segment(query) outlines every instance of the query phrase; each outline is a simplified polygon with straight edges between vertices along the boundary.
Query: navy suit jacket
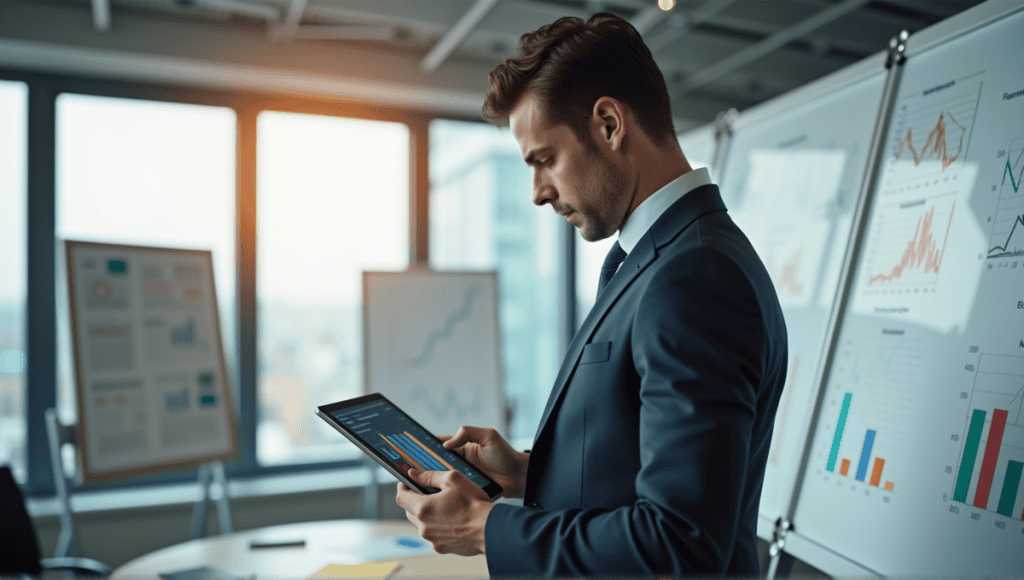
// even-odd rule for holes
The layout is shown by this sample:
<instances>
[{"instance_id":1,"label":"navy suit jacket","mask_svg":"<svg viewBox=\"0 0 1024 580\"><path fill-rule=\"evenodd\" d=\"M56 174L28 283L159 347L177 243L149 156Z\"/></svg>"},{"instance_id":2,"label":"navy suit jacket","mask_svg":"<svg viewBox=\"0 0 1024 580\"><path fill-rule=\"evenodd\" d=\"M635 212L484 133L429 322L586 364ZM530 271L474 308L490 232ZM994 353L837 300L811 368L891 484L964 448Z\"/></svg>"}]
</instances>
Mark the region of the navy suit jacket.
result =
<instances>
[{"instance_id":1,"label":"navy suit jacket","mask_svg":"<svg viewBox=\"0 0 1024 580\"><path fill-rule=\"evenodd\" d=\"M787 337L782 313L770 277L747 239L731 220L714 184L687 192L660 217L629 254L607 286L570 345L543 414L529 460L523 506L496 503L485 524L486 559L492 576L636 576L709 574L759 575L756 547L757 512L773 424L786 373Z\"/></svg>"}]
</instances>

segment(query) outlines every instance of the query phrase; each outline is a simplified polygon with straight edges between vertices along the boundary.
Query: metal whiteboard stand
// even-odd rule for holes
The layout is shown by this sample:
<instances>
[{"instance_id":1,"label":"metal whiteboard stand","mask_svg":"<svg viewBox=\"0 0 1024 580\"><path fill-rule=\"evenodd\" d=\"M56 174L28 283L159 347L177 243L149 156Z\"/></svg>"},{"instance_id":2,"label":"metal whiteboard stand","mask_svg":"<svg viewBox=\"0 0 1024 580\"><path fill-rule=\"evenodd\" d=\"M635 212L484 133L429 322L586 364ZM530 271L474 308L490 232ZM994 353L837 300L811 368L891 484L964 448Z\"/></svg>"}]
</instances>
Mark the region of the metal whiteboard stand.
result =
<instances>
[{"instance_id":1,"label":"metal whiteboard stand","mask_svg":"<svg viewBox=\"0 0 1024 580\"><path fill-rule=\"evenodd\" d=\"M776 576L788 577L792 569L793 561L793 557L783 551L785 544L785 537L793 528L791 522L780 517L776 522L773 534L773 540L769 546L769 554L770 560L766 576L766 580L775 580Z\"/></svg>"},{"instance_id":2,"label":"metal whiteboard stand","mask_svg":"<svg viewBox=\"0 0 1024 580\"><path fill-rule=\"evenodd\" d=\"M212 499L217 506L219 525L221 534L227 534L233 532L228 495L228 489L224 467L222 461L214 460L199 467L197 473L197 481L200 487L200 496L195 505L192 522L192 539L198 539L202 537L205 526L207 502ZM215 486L217 493L210 493Z\"/></svg>"},{"instance_id":3,"label":"metal whiteboard stand","mask_svg":"<svg viewBox=\"0 0 1024 580\"><path fill-rule=\"evenodd\" d=\"M111 568L96 560L75 556L77 548L74 536L74 526L68 488L70 480L65 472L60 450L64 444L76 445L75 425L62 425L57 418L56 408L49 408L44 412L48 439L55 490L59 501L61 528L53 557L43 560L46 565L64 568L75 568L88 571L101 576L110 576Z\"/></svg>"}]
</instances>

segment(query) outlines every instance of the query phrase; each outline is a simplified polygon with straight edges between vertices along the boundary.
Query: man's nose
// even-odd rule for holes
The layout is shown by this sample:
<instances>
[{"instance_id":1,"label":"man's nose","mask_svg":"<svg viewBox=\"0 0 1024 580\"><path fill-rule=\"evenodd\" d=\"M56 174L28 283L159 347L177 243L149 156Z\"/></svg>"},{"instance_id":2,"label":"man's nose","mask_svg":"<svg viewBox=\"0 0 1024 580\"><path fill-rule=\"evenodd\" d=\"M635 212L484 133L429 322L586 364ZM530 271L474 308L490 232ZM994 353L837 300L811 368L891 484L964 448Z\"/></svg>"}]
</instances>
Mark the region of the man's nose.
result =
<instances>
[{"instance_id":1,"label":"man's nose","mask_svg":"<svg viewBox=\"0 0 1024 580\"><path fill-rule=\"evenodd\" d=\"M535 178L534 183L533 204L540 206L551 201L556 197L554 188L550 184L546 183L539 179Z\"/></svg>"}]
</instances>

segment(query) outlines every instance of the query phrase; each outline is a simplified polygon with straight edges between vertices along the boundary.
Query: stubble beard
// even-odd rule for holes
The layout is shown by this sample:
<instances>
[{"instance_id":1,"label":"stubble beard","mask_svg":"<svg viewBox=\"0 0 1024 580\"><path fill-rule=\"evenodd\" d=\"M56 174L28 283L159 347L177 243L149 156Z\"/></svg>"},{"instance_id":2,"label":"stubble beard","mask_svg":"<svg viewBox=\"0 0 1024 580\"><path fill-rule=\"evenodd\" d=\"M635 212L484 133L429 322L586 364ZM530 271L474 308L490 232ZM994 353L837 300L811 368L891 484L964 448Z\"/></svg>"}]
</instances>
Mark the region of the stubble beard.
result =
<instances>
[{"instance_id":1,"label":"stubble beard","mask_svg":"<svg viewBox=\"0 0 1024 580\"><path fill-rule=\"evenodd\" d=\"M609 164L598 154L587 160L587 165L593 169L584 186L588 192L594 192L588 196L594 203L578 212L581 218L580 231L581 237L588 242L598 241L614 235L620 226L626 209L621 206L631 203L628 191L628 176L613 165Z\"/></svg>"}]
</instances>

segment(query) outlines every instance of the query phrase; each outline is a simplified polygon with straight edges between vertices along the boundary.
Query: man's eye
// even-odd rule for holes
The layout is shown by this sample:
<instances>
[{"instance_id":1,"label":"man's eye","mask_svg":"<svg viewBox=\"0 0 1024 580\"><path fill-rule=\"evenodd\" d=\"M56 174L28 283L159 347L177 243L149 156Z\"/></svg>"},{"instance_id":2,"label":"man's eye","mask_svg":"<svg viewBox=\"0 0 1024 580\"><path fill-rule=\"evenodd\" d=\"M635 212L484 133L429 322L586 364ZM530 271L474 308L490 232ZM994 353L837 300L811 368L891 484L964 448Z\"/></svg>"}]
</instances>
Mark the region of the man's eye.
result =
<instances>
[{"instance_id":1,"label":"man's eye","mask_svg":"<svg viewBox=\"0 0 1024 580\"><path fill-rule=\"evenodd\" d=\"M553 157L549 157L549 158L543 161L542 164L544 166L551 166L553 163Z\"/></svg>"}]
</instances>

